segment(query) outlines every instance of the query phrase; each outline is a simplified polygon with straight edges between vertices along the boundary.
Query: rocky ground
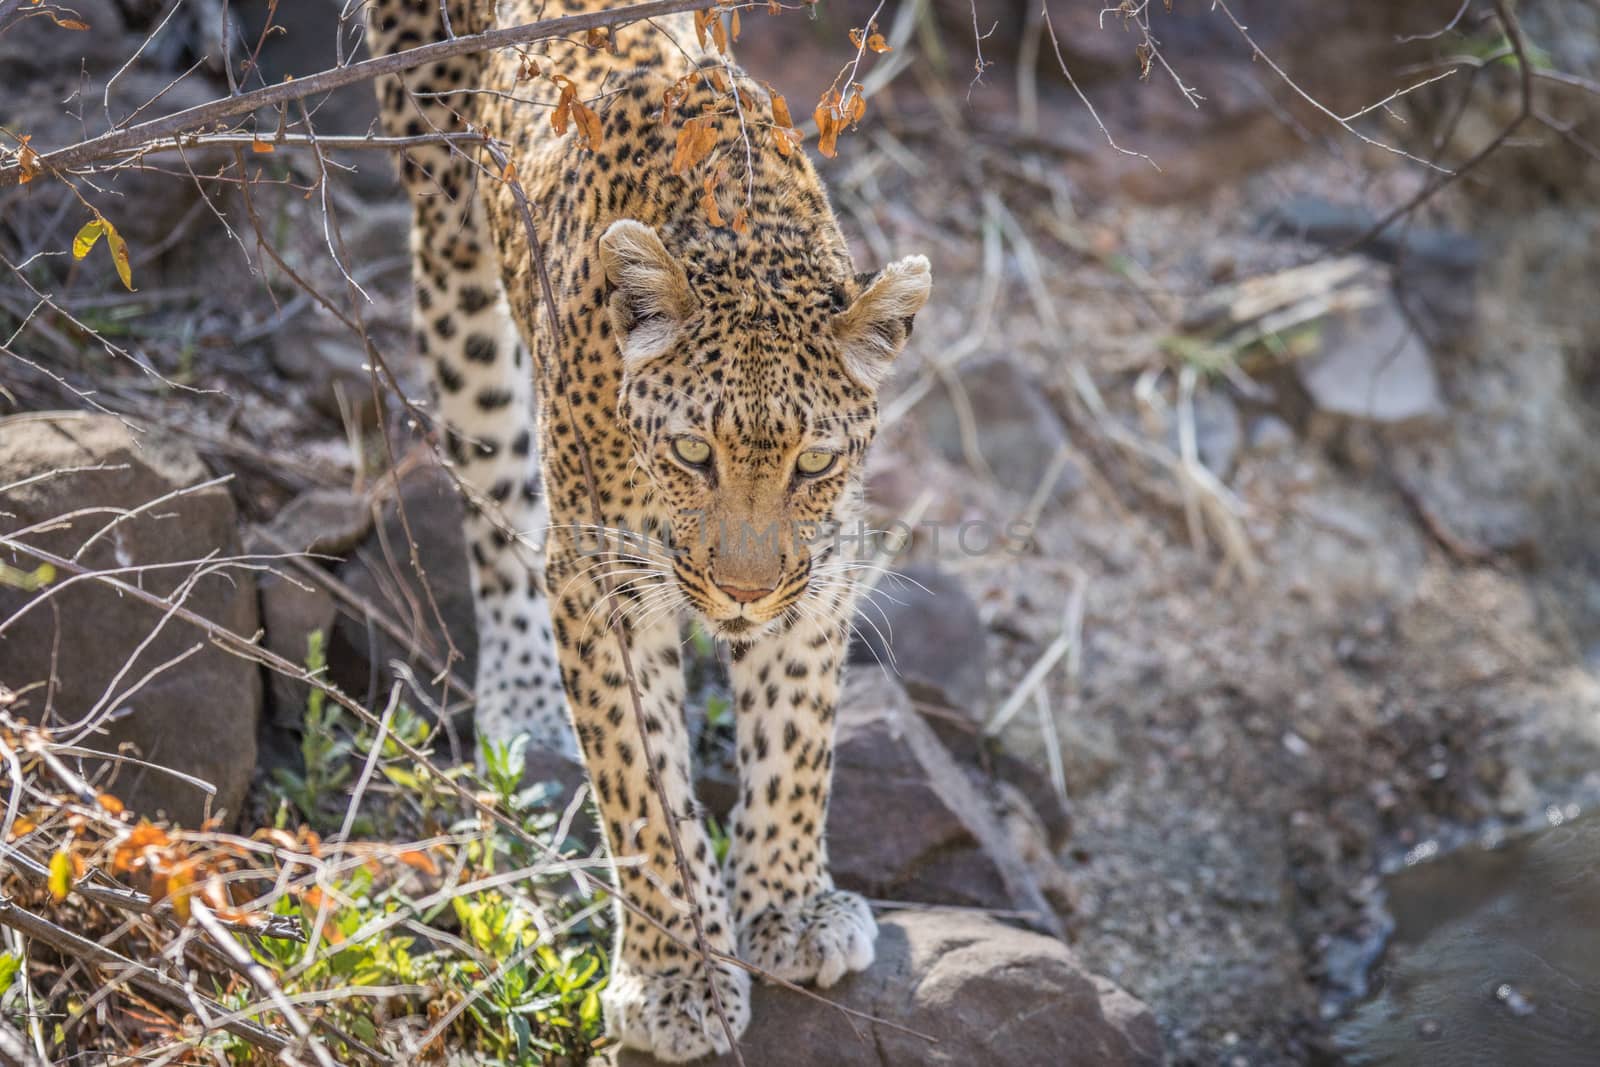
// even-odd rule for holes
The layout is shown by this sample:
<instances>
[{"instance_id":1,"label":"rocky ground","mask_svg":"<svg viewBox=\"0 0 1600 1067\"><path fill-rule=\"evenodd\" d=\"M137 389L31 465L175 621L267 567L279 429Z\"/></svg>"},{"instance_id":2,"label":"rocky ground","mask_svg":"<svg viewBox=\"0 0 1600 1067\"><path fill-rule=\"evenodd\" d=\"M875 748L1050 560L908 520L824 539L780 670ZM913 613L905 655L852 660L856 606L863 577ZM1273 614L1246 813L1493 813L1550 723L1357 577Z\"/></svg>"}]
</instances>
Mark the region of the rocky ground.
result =
<instances>
[{"instance_id":1,"label":"rocky ground","mask_svg":"<svg viewBox=\"0 0 1600 1067\"><path fill-rule=\"evenodd\" d=\"M1361 1000L1387 925L1376 876L1391 865L1593 800L1600 783L1600 570L1593 547L1600 419L1598 166L1581 149L1541 127L1350 260L1343 246L1428 180L1419 168L1318 122L1213 12L1179 12L1164 54L1208 99L1195 109L1160 75L1142 85L1131 58L1138 36L1089 26L1088 6L1058 19L1066 57L1117 139L1161 164L1114 153L1044 51L1037 78L1012 85L1012 56L1029 48L1020 20L984 44L994 68L965 96L973 54L965 9L929 20L907 49L932 58L892 82L824 171L862 262L925 251L938 283L889 398L869 488L877 524L926 522L893 561L919 584L885 580L866 611L840 753L832 846L842 879L885 901L957 905L991 914L932 926L914 910L889 921L884 959L918 981L859 980L847 1002L988 1041L947 1062L1027 1062L1028 1036L1080 1045L1086 1016L1108 1043L1100 1062L1153 1062L1149 1025L1174 1064L1337 1063L1333 1026ZM312 588L262 573L253 625L292 659L310 628L329 631L332 677L357 696L379 695L396 650L428 677L458 648L455 676L470 680L474 652L450 491L398 403L375 400L357 341L266 264L235 192L191 179L176 173L124 173L99 203L132 243L139 294L112 290L107 271L38 258L32 276L123 351L82 344L83 330L51 318L23 337L43 372L6 363L0 411L105 407L155 426L233 482L174 504L208 511L251 551L322 552ZM1394 72L1436 45L1387 43L1444 24L1453 11L1348 2L1289 17L1250 9L1253 36L1336 110L1352 111L1409 82ZM406 359L405 213L382 159L359 153L328 188L376 342L417 397L423 392ZM210 749L240 774L291 757L303 693L273 681L260 704L196 660L183 671L237 695L233 741ZM844 24L823 9L814 28L748 30L744 57L797 100L814 90L794 71L838 65ZM288 263L329 291L345 291L322 234L320 198L264 187L257 206ZM11 262L68 247L78 220L68 199L35 190L0 193L0 248ZM1522 4L1525 27L1556 70L1600 70L1600 27L1592 7L1554 1ZM25 91L0 103L0 123L54 142L73 136L59 100L81 81L37 45ZM764 993L752 1047L779 1049L833 1026L844 1061L857 1050L843 1018ZM1008 953L1050 986L1034 1025L983 1014L1032 990L995 985L962 1016L940 990L979 988ZM1422 153L1456 98L1442 86L1412 95L1370 131ZM1505 118L1515 83L1504 66L1488 69L1445 158L1460 161ZM93 442L52 428L48 446L149 468L149 492L201 478L125 448L102 420ZM273 77L319 68L327 22L296 8L288 36L262 53ZM184 50L173 44L119 83L127 101L164 84ZM324 104L327 128L359 133L372 109L359 92ZM1592 141L1598 101L1580 94L1540 98ZM713 724L704 744L704 798L715 809L728 791ZM89 20L138 34L150 16L102 0ZM307 163L278 152L258 164L267 177L307 185ZM881 1027L860 1062L918 1063ZM0 457L44 432L27 416L0 424ZM0 282L0 324L25 316L33 294ZM1271 345L1247 343L1263 307L1286 315ZM439 603L414 579L398 496ZM1482 49L1488 28L1471 23L1443 51ZM216 92L198 77L179 84L162 106ZM982 536L1022 519L1029 533L1013 545ZM198 556L216 545L199 536L161 550ZM172 390L140 369L140 360L191 388ZM983 731L999 711L1015 712L995 739ZM874 677L883 660L905 687ZM75 99L100 101L91 76Z\"/></svg>"}]
</instances>

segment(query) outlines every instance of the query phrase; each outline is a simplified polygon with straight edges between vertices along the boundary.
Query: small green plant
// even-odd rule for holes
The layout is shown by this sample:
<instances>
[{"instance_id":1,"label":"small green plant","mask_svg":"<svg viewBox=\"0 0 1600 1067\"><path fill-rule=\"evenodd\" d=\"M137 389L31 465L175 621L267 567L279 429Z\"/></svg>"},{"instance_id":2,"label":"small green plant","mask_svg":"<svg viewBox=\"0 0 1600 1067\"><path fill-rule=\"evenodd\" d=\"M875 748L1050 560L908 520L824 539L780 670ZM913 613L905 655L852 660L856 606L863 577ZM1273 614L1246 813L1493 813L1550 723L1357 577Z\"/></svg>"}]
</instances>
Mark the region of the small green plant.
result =
<instances>
[{"instance_id":1,"label":"small green plant","mask_svg":"<svg viewBox=\"0 0 1600 1067\"><path fill-rule=\"evenodd\" d=\"M732 724L732 706L729 698L721 694L712 694L707 697L706 710L707 726L713 729L718 729Z\"/></svg>"},{"instance_id":2,"label":"small green plant","mask_svg":"<svg viewBox=\"0 0 1600 1067\"><path fill-rule=\"evenodd\" d=\"M731 844L731 838L715 817L708 815L706 821L707 833L712 845L718 864L726 863Z\"/></svg>"},{"instance_id":3,"label":"small green plant","mask_svg":"<svg viewBox=\"0 0 1600 1067\"><path fill-rule=\"evenodd\" d=\"M277 768L272 776L280 804L280 823L288 816L281 809L284 803L291 805L308 824L324 832L338 827L343 798L340 793L354 771L348 758L354 750L354 740L342 727L343 714L338 705L329 703L325 692L313 686L308 696L300 743L301 769ZM306 664L308 673L315 677L326 669L325 637L319 629L308 634Z\"/></svg>"}]
</instances>

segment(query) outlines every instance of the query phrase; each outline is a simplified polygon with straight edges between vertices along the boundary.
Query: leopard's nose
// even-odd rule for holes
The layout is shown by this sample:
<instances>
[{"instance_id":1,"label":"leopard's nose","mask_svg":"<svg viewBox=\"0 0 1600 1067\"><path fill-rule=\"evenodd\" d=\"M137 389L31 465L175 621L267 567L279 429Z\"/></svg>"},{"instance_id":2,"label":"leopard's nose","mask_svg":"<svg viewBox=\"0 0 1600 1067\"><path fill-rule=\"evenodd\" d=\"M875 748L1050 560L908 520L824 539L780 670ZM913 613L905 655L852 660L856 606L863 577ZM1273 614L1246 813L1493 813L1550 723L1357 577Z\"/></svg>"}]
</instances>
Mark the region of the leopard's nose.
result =
<instances>
[{"instance_id":1,"label":"leopard's nose","mask_svg":"<svg viewBox=\"0 0 1600 1067\"><path fill-rule=\"evenodd\" d=\"M775 587L760 589L755 589L723 584L719 584L719 588L735 601L741 604L748 604L756 602L766 597L772 593Z\"/></svg>"}]
</instances>

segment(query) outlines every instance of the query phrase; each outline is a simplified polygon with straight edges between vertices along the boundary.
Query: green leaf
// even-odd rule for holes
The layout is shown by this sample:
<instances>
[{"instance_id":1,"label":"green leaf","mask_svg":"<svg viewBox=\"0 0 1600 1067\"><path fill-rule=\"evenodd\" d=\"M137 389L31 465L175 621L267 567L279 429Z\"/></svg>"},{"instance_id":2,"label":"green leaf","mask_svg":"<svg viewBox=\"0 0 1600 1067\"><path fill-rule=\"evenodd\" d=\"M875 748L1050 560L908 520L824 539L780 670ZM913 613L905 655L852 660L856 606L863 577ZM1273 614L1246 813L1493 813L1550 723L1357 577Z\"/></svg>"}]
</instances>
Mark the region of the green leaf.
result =
<instances>
[{"instance_id":1,"label":"green leaf","mask_svg":"<svg viewBox=\"0 0 1600 1067\"><path fill-rule=\"evenodd\" d=\"M4 994L10 989L21 966L20 960L15 956L7 953L0 955L0 995Z\"/></svg>"},{"instance_id":2,"label":"green leaf","mask_svg":"<svg viewBox=\"0 0 1600 1067\"><path fill-rule=\"evenodd\" d=\"M601 1019L601 1005L597 990L591 987L585 994L579 1006L578 1013L579 1021L586 1032L594 1030L599 1026Z\"/></svg>"}]
</instances>

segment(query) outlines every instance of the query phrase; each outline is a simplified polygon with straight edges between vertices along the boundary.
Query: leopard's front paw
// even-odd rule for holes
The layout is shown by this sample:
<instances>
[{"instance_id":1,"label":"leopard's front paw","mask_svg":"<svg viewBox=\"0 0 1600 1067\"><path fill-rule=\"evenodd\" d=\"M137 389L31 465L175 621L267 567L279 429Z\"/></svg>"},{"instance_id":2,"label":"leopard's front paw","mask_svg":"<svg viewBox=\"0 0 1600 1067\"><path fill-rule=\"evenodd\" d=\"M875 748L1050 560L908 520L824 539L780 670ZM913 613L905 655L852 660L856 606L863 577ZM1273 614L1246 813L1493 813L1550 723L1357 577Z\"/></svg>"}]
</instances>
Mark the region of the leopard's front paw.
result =
<instances>
[{"instance_id":1,"label":"leopard's front paw","mask_svg":"<svg viewBox=\"0 0 1600 1067\"><path fill-rule=\"evenodd\" d=\"M727 1032L716 1010L705 966L699 962L664 973L643 972L619 961L601 997L610 1033L625 1046L646 1051L668 1064L686 1062L714 1052L720 1054L730 1051ZM750 1020L749 972L735 966L716 964L711 968L720 1002L735 1039L742 1035Z\"/></svg>"},{"instance_id":2,"label":"leopard's front paw","mask_svg":"<svg viewBox=\"0 0 1600 1067\"><path fill-rule=\"evenodd\" d=\"M859 894L838 890L828 890L791 909L769 908L753 917L741 930L739 940L742 959L791 982L811 982L824 989L832 986L846 974L866 969L873 962L877 927L868 905Z\"/></svg>"}]
</instances>

